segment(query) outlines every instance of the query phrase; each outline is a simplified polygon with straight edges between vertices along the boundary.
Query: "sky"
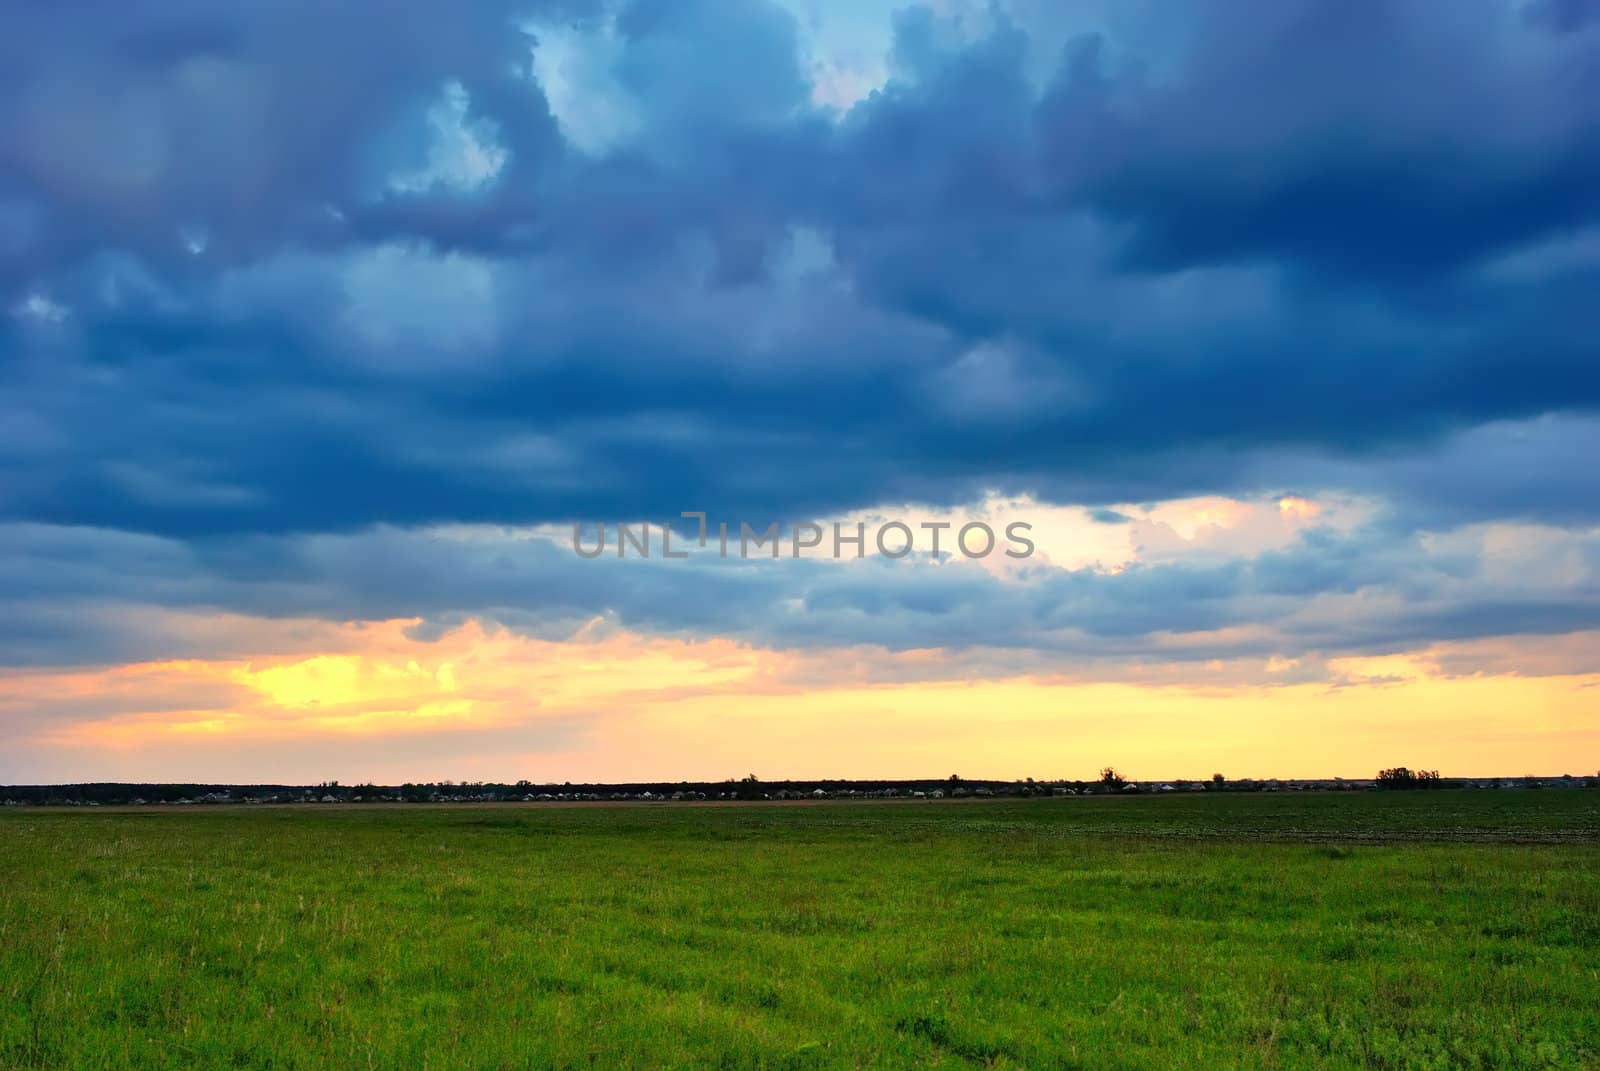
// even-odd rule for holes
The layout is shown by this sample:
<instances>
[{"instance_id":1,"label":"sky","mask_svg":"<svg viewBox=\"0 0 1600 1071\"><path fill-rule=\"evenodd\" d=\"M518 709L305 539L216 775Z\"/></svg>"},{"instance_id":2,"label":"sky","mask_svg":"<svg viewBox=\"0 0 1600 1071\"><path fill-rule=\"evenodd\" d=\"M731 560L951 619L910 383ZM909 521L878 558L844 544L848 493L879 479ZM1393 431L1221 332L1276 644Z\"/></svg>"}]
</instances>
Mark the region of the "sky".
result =
<instances>
[{"instance_id":1,"label":"sky","mask_svg":"<svg viewBox=\"0 0 1600 1071\"><path fill-rule=\"evenodd\" d=\"M134 1L107 5L5 5L0 22L0 782L570 780L870 777L1090 778L1107 763L1136 778L1370 775L1395 764L1465 775L1591 773L1600 767L1600 11L1596 0L1225 0L1186 7L1150 0L540 0L475 4ZM720 553L716 527L777 523L779 552ZM951 539L978 524L998 534L992 554L969 554ZM655 529L648 558L617 539L621 523ZM865 539L833 557L833 525Z\"/></svg>"}]
</instances>

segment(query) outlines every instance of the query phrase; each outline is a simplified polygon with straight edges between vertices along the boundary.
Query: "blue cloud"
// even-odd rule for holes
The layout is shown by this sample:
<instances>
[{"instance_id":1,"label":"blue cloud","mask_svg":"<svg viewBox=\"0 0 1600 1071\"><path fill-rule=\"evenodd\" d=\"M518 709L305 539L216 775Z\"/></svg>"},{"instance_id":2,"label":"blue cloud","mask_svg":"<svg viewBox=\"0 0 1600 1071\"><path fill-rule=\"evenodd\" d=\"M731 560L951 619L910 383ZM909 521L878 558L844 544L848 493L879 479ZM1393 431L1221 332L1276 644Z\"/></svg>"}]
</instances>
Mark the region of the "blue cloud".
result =
<instances>
[{"instance_id":1,"label":"blue cloud","mask_svg":"<svg viewBox=\"0 0 1600 1071\"><path fill-rule=\"evenodd\" d=\"M960 25L913 6L893 16L884 83L841 114L813 101L805 23L765 0L453 6L410 0L399 10L326 12L305 4L124 5L90 20L47 7L9 13L0 58L0 521L155 535L201 553L229 546L220 577L246 577L288 537L455 523L668 517L699 507L728 515L806 517L887 502L959 503L996 489L1091 507L1189 494L1341 489L1388 500L1392 536L1499 517L1578 526L1600 520L1600 499L1577 455L1593 444L1600 394L1591 297L1600 281L1600 45L1587 4L1223 3L1173 19L1153 6L1089 33L1045 29L1001 4ZM1123 602L1085 610L1101 633L1136 635L1148 626L1139 600L1181 598L1203 620L1229 575L1119 581ZM1340 589L1356 566L1331 549L1323 562L1257 563L1251 582L1283 598ZM926 614L966 602L937 584L906 593L828 586L809 605ZM616 127L586 140L552 101L581 96L601 79ZM609 603L593 572L570 582L571 611ZM582 54L565 67L536 62L558 27ZM406 597L371 612L434 604L411 575L385 580Z\"/></svg>"}]
</instances>

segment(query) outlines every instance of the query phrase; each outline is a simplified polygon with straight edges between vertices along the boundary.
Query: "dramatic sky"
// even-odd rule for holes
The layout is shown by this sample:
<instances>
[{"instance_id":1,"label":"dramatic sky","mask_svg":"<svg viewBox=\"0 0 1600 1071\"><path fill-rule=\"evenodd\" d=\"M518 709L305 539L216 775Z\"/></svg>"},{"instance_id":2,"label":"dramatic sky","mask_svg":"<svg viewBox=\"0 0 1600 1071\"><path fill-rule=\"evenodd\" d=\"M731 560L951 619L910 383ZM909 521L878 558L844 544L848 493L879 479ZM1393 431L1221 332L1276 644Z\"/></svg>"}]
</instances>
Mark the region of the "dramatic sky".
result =
<instances>
[{"instance_id":1,"label":"dramatic sky","mask_svg":"<svg viewBox=\"0 0 1600 1071\"><path fill-rule=\"evenodd\" d=\"M906 776L1087 777L1108 762L1137 777L1348 775L1402 763L1456 774L1593 772L1600 764L1600 7L1596 0L1147 0L660 0L330 4L289 0L4 4L0 31L0 782L193 779L241 781ZM907 556L577 556L573 523L660 522L688 510L731 524L867 524L941 522L1031 523L1034 557Z\"/></svg>"}]
</instances>

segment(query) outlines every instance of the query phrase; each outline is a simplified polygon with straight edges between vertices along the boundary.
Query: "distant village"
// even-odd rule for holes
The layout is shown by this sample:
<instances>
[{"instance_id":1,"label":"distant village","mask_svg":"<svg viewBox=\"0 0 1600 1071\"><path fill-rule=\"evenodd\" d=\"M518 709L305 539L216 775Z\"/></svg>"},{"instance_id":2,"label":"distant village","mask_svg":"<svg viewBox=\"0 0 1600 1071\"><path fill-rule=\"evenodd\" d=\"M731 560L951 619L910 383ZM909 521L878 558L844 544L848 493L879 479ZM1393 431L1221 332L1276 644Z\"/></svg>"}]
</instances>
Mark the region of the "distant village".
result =
<instances>
[{"instance_id":1,"label":"distant village","mask_svg":"<svg viewBox=\"0 0 1600 1071\"><path fill-rule=\"evenodd\" d=\"M382 786L372 784L342 785L334 780L314 786L96 783L66 785L0 786L0 805L53 807L255 805L538 803L635 803L863 800L948 800L1228 792L1324 792L1449 789L1494 791L1600 789L1600 776L1530 776L1483 778L1443 778L1435 772L1391 769L1369 779L1311 778L1229 780L1218 774L1207 780L1131 780L1108 768L1099 780L969 780L953 775L943 780L888 780L762 781L753 775L729 781L616 784L441 782Z\"/></svg>"}]
</instances>

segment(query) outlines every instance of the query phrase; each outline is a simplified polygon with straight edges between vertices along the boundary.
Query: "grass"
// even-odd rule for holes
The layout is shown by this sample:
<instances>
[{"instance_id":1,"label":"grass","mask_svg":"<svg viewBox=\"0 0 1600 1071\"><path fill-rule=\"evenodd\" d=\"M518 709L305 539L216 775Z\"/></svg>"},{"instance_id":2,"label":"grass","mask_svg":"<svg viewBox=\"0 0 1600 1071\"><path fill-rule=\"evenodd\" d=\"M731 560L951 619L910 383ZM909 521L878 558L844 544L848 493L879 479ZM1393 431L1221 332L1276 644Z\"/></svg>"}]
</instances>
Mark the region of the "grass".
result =
<instances>
[{"instance_id":1,"label":"grass","mask_svg":"<svg viewBox=\"0 0 1600 1071\"><path fill-rule=\"evenodd\" d=\"M486 1068L622 1067L1453 1068L1600 1068L1600 793L1574 791L1220 796L981 803L753 806L190 809L0 813L0 1068Z\"/></svg>"}]
</instances>

